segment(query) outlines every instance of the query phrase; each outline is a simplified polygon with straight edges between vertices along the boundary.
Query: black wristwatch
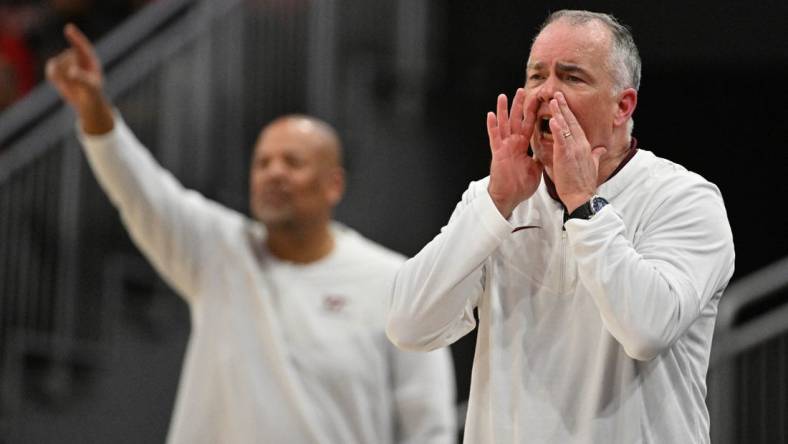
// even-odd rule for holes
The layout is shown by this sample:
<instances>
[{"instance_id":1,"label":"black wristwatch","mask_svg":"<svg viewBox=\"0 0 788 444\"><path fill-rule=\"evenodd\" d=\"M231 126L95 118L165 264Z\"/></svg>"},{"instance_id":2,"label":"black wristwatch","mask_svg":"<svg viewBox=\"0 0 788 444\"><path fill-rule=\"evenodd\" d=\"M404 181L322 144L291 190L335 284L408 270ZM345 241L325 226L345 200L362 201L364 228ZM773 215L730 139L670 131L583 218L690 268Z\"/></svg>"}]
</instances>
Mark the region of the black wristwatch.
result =
<instances>
[{"instance_id":1,"label":"black wristwatch","mask_svg":"<svg viewBox=\"0 0 788 444\"><path fill-rule=\"evenodd\" d=\"M570 213L566 218L566 220L575 218L589 220L606 205L608 204L608 201L600 196L594 195L591 199Z\"/></svg>"}]
</instances>

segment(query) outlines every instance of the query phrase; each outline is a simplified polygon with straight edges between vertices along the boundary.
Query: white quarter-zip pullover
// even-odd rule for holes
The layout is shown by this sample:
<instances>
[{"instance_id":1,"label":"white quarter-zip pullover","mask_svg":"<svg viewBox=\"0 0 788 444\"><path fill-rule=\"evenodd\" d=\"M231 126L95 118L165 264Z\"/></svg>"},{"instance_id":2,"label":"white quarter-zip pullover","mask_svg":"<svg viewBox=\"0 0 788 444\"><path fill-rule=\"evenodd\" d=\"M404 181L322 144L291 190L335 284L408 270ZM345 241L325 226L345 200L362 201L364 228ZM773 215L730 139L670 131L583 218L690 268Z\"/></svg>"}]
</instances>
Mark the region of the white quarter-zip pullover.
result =
<instances>
[{"instance_id":1,"label":"white quarter-zip pullover","mask_svg":"<svg viewBox=\"0 0 788 444\"><path fill-rule=\"evenodd\" d=\"M474 309L478 310L478 331L465 433L466 443L708 443L709 419L705 402L707 369L718 302L734 270L734 253L731 232L719 190L700 176L642 149L596 192L610 203L589 220L570 219L563 230L563 205L550 197L545 180L533 196L519 205L507 221L499 213L487 192L488 178L470 184L445 228L418 255L407 261L396 278L388 315L388 336L400 347L411 350L431 350L452 343L475 327Z\"/></svg>"}]
</instances>

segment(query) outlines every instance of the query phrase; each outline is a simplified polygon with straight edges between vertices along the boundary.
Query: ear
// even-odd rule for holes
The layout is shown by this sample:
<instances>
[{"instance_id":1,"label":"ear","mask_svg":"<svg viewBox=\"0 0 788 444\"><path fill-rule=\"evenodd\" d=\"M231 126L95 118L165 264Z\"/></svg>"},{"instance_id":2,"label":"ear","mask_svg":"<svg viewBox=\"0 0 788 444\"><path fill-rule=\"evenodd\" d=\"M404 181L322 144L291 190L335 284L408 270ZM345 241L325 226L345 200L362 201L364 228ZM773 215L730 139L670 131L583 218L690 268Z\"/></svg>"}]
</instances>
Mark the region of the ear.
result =
<instances>
[{"instance_id":1,"label":"ear","mask_svg":"<svg viewBox=\"0 0 788 444\"><path fill-rule=\"evenodd\" d=\"M334 206L338 204L344 194L345 188L345 172L343 168L339 167L334 167L329 173L327 179L327 183L325 188L329 202Z\"/></svg>"},{"instance_id":2,"label":"ear","mask_svg":"<svg viewBox=\"0 0 788 444\"><path fill-rule=\"evenodd\" d=\"M626 124L634 112L637 104L637 91L632 88L627 88L620 93L617 104L617 107L614 119L614 126L621 126Z\"/></svg>"}]
</instances>

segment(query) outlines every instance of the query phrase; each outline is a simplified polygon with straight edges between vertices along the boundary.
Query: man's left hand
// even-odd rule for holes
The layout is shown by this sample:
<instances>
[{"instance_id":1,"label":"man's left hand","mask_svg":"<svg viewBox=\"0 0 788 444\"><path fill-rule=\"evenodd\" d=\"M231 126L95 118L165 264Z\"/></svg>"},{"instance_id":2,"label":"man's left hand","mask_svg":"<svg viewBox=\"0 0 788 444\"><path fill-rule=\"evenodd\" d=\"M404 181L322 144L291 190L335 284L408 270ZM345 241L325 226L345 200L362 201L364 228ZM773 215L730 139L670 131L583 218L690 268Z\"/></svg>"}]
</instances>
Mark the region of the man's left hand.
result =
<instances>
[{"instance_id":1,"label":"man's left hand","mask_svg":"<svg viewBox=\"0 0 788 444\"><path fill-rule=\"evenodd\" d=\"M594 195L598 185L598 175L600 158L608 149L603 146L591 147L581 126L569 108L564 95L557 91L549 105L552 112L552 117L549 122L554 141L552 173L557 192L562 201L570 213L587 201Z\"/></svg>"}]
</instances>

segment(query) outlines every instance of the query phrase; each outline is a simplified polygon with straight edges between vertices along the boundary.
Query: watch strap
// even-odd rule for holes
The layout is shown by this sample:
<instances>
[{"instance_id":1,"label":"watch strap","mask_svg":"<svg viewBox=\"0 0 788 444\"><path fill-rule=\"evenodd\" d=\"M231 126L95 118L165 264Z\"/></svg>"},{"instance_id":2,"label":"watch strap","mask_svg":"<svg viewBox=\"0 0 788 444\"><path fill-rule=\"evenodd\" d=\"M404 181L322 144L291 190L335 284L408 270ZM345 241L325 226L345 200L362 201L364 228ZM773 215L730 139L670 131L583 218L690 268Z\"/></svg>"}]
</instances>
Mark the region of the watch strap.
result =
<instances>
[{"instance_id":1,"label":"watch strap","mask_svg":"<svg viewBox=\"0 0 788 444\"><path fill-rule=\"evenodd\" d=\"M575 219L581 219L585 220L590 219L593 214L594 214L591 205L591 200L585 202L580 206L566 216L566 220Z\"/></svg>"},{"instance_id":2,"label":"watch strap","mask_svg":"<svg viewBox=\"0 0 788 444\"><path fill-rule=\"evenodd\" d=\"M574 219L574 218L586 220L590 219L595 214L609 202L603 198L594 194L591 199L587 201L570 213L565 215L565 222L570 219Z\"/></svg>"}]
</instances>

